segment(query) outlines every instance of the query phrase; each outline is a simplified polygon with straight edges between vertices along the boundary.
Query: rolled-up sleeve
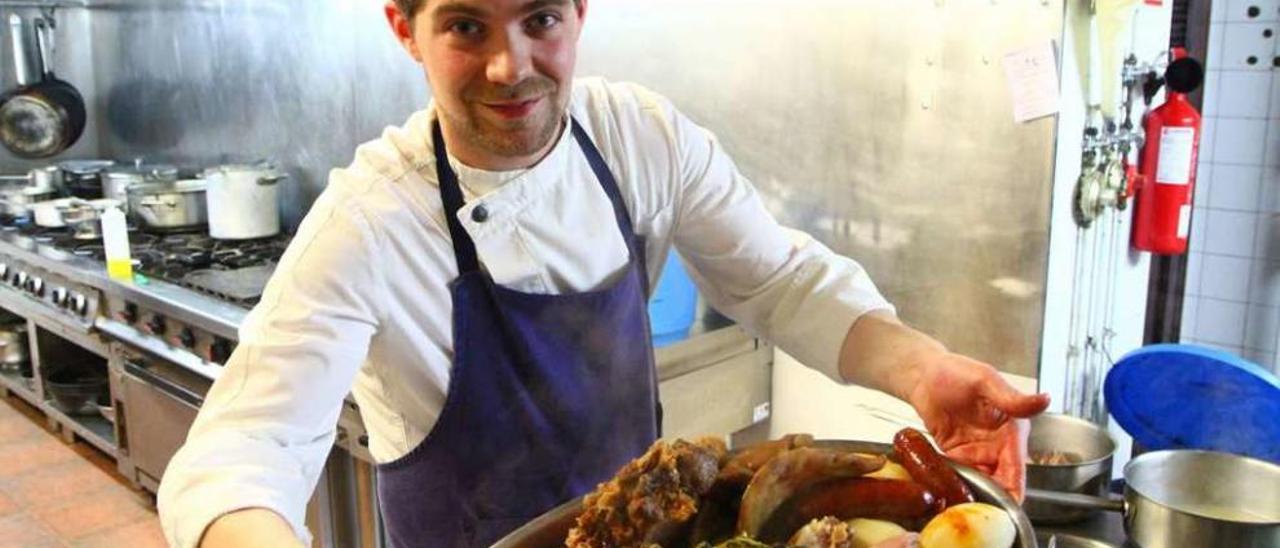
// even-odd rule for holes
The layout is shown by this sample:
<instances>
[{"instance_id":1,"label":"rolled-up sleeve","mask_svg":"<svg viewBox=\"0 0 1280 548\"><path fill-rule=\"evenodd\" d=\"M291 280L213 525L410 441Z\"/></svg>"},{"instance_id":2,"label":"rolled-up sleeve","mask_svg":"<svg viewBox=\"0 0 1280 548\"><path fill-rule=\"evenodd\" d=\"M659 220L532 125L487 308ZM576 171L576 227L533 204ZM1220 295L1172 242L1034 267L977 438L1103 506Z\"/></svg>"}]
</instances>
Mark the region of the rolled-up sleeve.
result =
<instances>
[{"instance_id":1,"label":"rolled-up sleeve","mask_svg":"<svg viewBox=\"0 0 1280 548\"><path fill-rule=\"evenodd\" d=\"M745 178L711 133L672 110L670 117L678 164L674 235L675 246L690 267L691 276L711 306L767 338L806 365L841 383L846 382L839 373L838 356L849 329L858 317L873 310L894 311L859 263L837 254L805 233L782 227L766 209L752 184Z\"/></svg>"},{"instance_id":2,"label":"rolled-up sleeve","mask_svg":"<svg viewBox=\"0 0 1280 548\"><path fill-rule=\"evenodd\" d=\"M281 261L262 298L241 327L239 344L210 390L185 443L169 464L158 492L158 508L167 540L172 546L195 547L212 520L236 510L258 507L273 510L288 521L299 538L309 542L310 535L305 526L305 508L330 450L341 405L365 356L379 323L377 302L386 292L376 263L378 240L371 224L347 193L335 189L336 171L328 188L316 202Z\"/></svg>"}]
</instances>

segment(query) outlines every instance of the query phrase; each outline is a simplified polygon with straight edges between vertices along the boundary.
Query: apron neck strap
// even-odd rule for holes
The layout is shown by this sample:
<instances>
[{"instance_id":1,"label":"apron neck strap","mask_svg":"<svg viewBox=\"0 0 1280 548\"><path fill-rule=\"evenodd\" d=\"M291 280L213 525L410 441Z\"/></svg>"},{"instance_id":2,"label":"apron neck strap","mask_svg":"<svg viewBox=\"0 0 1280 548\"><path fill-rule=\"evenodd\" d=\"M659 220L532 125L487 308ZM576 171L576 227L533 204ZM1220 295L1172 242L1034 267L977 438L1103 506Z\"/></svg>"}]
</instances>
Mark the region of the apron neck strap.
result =
<instances>
[{"instance_id":1,"label":"apron neck strap","mask_svg":"<svg viewBox=\"0 0 1280 548\"><path fill-rule=\"evenodd\" d=\"M479 271L478 256L473 242L458 219L457 214L466 203L456 174L450 165L440 123L437 119L433 124L433 144L437 174L446 220L450 234L460 274ZM591 139L579 123L571 116L570 121L572 133L603 190L611 201L617 223L632 257L643 257L637 243L631 218L615 178Z\"/></svg>"},{"instance_id":2,"label":"apron neck strap","mask_svg":"<svg viewBox=\"0 0 1280 548\"><path fill-rule=\"evenodd\" d=\"M479 271L478 256L473 242L457 218L457 213L465 203L457 177L449 162L440 123L437 119L433 124L433 142L437 175L447 224L450 234L460 275L467 273Z\"/></svg>"}]
</instances>

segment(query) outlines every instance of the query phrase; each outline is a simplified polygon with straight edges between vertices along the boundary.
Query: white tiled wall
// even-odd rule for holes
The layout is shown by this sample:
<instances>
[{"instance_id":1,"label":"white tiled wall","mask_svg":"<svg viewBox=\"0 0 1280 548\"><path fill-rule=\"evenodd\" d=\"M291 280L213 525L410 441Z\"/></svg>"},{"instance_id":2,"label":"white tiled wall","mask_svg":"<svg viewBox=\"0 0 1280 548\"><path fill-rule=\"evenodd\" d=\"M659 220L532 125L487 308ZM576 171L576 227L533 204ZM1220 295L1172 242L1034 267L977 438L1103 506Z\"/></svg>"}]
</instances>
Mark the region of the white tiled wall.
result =
<instances>
[{"instance_id":1,"label":"white tiled wall","mask_svg":"<svg viewBox=\"0 0 1280 548\"><path fill-rule=\"evenodd\" d=\"M1217 0L1213 5L1203 110L1204 123L1182 326L1182 340L1227 350L1277 371L1277 340L1280 336L1280 76L1280 0Z\"/></svg>"}]
</instances>

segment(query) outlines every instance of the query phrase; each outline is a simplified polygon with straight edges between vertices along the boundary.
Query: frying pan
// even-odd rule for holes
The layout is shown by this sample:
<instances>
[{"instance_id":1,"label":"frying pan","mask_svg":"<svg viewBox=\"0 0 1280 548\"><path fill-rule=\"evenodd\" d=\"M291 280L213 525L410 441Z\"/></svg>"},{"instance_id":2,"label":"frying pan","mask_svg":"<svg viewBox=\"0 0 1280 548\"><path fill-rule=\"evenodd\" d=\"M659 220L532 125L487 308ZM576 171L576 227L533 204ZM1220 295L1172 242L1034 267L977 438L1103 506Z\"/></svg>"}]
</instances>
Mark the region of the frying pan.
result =
<instances>
[{"instance_id":1,"label":"frying pan","mask_svg":"<svg viewBox=\"0 0 1280 548\"><path fill-rule=\"evenodd\" d=\"M66 150L80 138L86 124L86 110L83 97L74 86L56 76L53 69L52 23L42 18L35 20L36 34L41 70L41 80L29 85L24 83L25 51L22 32L24 25L21 17L14 13L10 18L10 27L13 37L15 63L18 68L19 87L5 95L0 103L0 142L15 155L25 158L47 158Z\"/></svg>"}]
</instances>

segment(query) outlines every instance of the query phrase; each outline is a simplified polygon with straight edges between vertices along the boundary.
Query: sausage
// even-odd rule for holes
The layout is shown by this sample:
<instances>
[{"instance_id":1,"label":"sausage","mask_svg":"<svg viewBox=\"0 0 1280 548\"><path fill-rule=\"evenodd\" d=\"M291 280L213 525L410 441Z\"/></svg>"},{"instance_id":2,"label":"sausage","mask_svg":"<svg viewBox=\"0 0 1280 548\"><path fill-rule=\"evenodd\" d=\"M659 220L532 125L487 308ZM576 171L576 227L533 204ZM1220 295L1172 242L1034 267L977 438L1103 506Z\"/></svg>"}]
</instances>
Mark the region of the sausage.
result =
<instances>
[{"instance_id":1,"label":"sausage","mask_svg":"<svg viewBox=\"0 0 1280 548\"><path fill-rule=\"evenodd\" d=\"M907 427L896 434L893 441L894 450L912 478L934 494L937 499L938 511L954 505L975 501L968 487L946 460L920 432Z\"/></svg>"},{"instance_id":2,"label":"sausage","mask_svg":"<svg viewBox=\"0 0 1280 548\"><path fill-rule=\"evenodd\" d=\"M899 480L857 477L833 480L818 485L793 498L780 508L761 530L758 539L767 542L785 540L796 530L814 519L830 516L842 520L861 518L889 521L913 527L932 514L936 504L935 496L917 483Z\"/></svg>"}]
</instances>

